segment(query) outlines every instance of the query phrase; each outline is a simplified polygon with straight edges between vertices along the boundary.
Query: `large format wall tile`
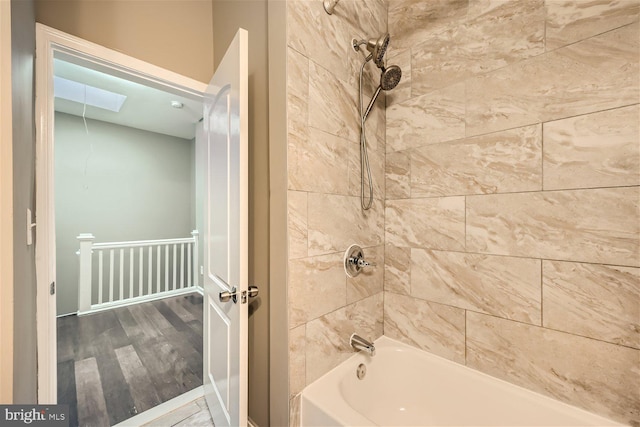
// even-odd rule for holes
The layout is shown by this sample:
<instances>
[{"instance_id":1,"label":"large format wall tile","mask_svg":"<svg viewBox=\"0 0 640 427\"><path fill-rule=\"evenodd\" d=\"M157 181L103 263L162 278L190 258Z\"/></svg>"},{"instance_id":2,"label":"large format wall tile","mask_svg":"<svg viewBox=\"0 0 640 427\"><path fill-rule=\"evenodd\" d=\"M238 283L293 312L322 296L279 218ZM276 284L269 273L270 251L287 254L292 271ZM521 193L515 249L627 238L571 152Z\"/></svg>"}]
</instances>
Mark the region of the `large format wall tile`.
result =
<instances>
[{"instance_id":1,"label":"large format wall tile","mask_svg":"<svg viewBox=\"0 0 640 427\"><path fill-rule=\"evenodd\" d=\"M296 395L302 391L306 385L306 369L305 365L306 349L306 328L305 324L289 330L289 396L292 397Z\"/></svg>"},{"instance_id":2,"label":"large format wall tile","mask_svg":"<svg viewBox=\"0 0 640 427\"><path fill-rule=\"evenodd\" d=\"M307 193L292 191L287 192L288 197L287 202L288 206L288 210L287 214L289 251L288 255L290 259L297 258L307 257L308 253L307 224Z\"/></svg>"},{"instance_id":3,"label":"large format wall tile","mask_svg":"<svg viewBox=\"0 0 640 427\"><path fill-rule=\"evenodd\" d=\"M386 291L384 301L384 321L385 335L459 363L465 363L465 311L461 309L424 301L407 296L399 295Z\"/></svg>"},{"instance_id":4,"label":"large format wall tile","mask_svg":"<svg viewBox=\"0 0 640 427\"><path fill-rule=\"evenodd\" d=\"M464 250L465 244L465 197L445 197L443 198L409 199L405 200L387 200L385 212L385 243L403 247L417 247L450 250Z\"/></svg>"},{"instance_id":5,"label":"large format wall tile","mask_svg":"<svg viewBox=\"0 0 640 427\"><path fill-rule=\"evenodd\" d=\"M552 50L565 45L576 42L636 21L640 8L640 1L634 0L546 0L546 50Z\"/></svg>"},{"instance_id":6,"label":"large format wall tile","mask_svg":"<svg viewBox=\"0 0 640 427\"><path fill-rule=\"evenodd\" d=\"M411 273L411 248L405 247L398 247L387 244L385 247L385 253L384 290L400 294L410 295L410 287Z\"/></svg>"},{"instance_id":7,"label":"large format wall tile","mask_svg":"<svg viewBox=\"0 0 640 427\"><path fill-rule=\"evenodd\" d=\"M383 332L382 314L383 306L383 299L382 292L360 301L349 305L310 322L307 325L306 360L306 380L308 385L351 356L355 351L349 344L349 339L352 334L356 333L366 339L374 340L381 336Z\"/></svg>"},{"instance_id":8,"label":"large format wall tile","mask_svg":"<svg viewBox=\"0 0 640 427\"><path fill-rule=\"evenodd\" d=\"M393 105L387 109L386 144L387 152L396 151L418 147L428 144L462 138L465 134L465 123L464 84L462 83Z\"/></svg>"},{"instance_id":9,"label":"large format wall tile","mask_svg":"<svg viewBox=\"0 0 640 427\"><path fill-rule=\"evenodd\" d=\"M617 344L640 348L640 269L634 268L552 261L543 261L543 288L544 326Z\"/></svg>"},{"instance_id":10,"label":"large format wall tile","mask_svg":"<svg viewBox=\"0 0 640 427\"><path fill-rule=\"evenodd\" d=\"M346 305L346 275L343 268L342 253L300 259L290 260L288 277L289 287L288 295L289 301L289 327L293 328Z\"/></svg>"},{"instance_id":11,"label":"large format wall tile","mask_svg":"<svg viewBox=\"0 0 640 427\"><path fill-rule=\"evenodd\" d=\"M466 236L467 250L484 253L521 256L634 266L640 266L640 187L562 191L476 196L467 196Z\"/></svg>"},{"instance_id":12,"label":"large format wall tile","mask_svg":"<svg viewBox=\"0 0 640 427\"><path fill-rule=\"evenodd\" d=\"M638 24L635 23L512 65L466 81L466 132L468 136L563 118L637 103L640 95L639 86L639 41ZM389 115L388 127L393 128L395 124Z\"/></svg>"},{"instance_id":13,"label":"large format wall tile","mask_svg":"<svg viewBox=\"0 0 640 427\"><path fill-rule=\"evenodd\" d=\"M302 138L308 137L308 110L309 88L309 60L303 55L291 48L287 48L287 106L288 112L287 116L288 124L288 134Z\"/></svg>"},{"instance_id":14,"label":"large format wall tile","mask_svg":"<svg viewBox=\"0 0 640 427\"><path fill-rule=\"evenodd\" d=\"M375 199L384 200L385 196L385 156L384 151L375 151L368 149L369 168L370 168L373 186L373 196ZM361 164L360 149L360 145L356 143L349 143L349 153L346 159L349 165L348 177L349 195L360 197L361 191L361 173L362 169ZM368 198L368 178L365 178L365 193ZM367 176L365 167L365 176Z\"/></svg>"},{"instance_id":15,"label":"large format wall tile","mask_svg":"<svg viewBox=\"0 0 640 427\"><path fill-rule=\"evenodd\" d=\"M535 56L544 52L544 0L524 0L526 1L490 2L494 7L478 12L477 16L459 25L450 27L443 31L427 35L413 51L412 66L412 96L417 96L460 81L471 76L488 72L529 57ZM472 1L470 5L470 13L475 10L478 2Z\"/></svg>"},{"instance_id":16,"label":"large format wall tile","mask_svg":"<svg viewBox=\"0 0 640 427\"><path fill-rule=\"evenodd\" d=\"M335 194L349 195L349 161L352 154L349 146L354 144L344 139L311 127L307 139L299 139L290 138L288 146L288 165L289 189Z\"/></svg>"},{"instance_id":17,"label":"large format wall tile","mask_svg":"<svg viewBox=\"0 0 640 427\"><path fill-rule=\"evenodd\" d=\"M542 136L541 125L536 125L450 142L428 145L411 151L411 197L422 197L492 193L534 191L542 189L542 171L541 166Z\"/></svg>"},{"instance_id":18,"label":"large format wall tile","mask_svg":"<svg viewBox=\"0 0 640 427\"><path fill-rule=\"evenodd\" d=\"M399 48L411 46L423 40L429 33L439 31L451 25L456 25L458 21L466 17L469 4L469 0L390 0L388 8L388 27L395 47Z\"/></svg>"},{"instance_id":19,"label":"large format wall tile","mask_svg":"<svg viewBox=\"0 0 640 427\"><path fill-rule=\"evenodd\" d=\"M386 198L389 199L396 199L409 198L411 194L410 189L410 159L410 155L408 151L386 153L385 176Z\"/></svg>"},{"instance_id":20,"label":"large format wall tile","mask_svg":"<svg viewBox=\"0 0 640 427\"><path fill-rule=\"evenodd\" d=\"M640 111L638 105L611 110L545 123L543 128L544 140L544 190L558 189L640 185Z\"/></svg>"},{"instance_id":21,"label":"large format wall tile","mask_svg":"<svg viewBox=\"0 0 640 427\"><path fill-rule=\"evenodd\" d=\"M412 81L411 64L412 60L411 49L394 49L392 43L391 43L387 53L388 57L387 62L388 65L396 65L400 67L402 72L400 83L392 90L386 92L386 105L387 107L409 99L412 95L411 90L412 90L411 81Z\"/></svg>"},{"instance_id":22,"label":"large format wall tile","mask_svg":"<svg viewBox=\"0 0 640 427\"><path fill-rule=\"evenodd\" d=\"M309 125L316 128L351 141L359 141L359 123L356 100L358 92L332 73L310 60L309 75Z\"/></svg>"},{"instance_id":23,"label":"large format wall tile","mask_svg":"<svg viewBox=\"0 0 640 427\"><path fill-rule=\"evenodd\" d=\"M539 260L462 253L411 249L411 295L420 298L469 310L482 312L509 319L541 325L541 264Z\"/></svg>"},{"instance_id":24,"label":"large format wall tile","mask_svg":"<svg viewBox=\"0 0 640 427\"><path fill-rule=\"evenodd\" d=\"M625 423L637 426L640 422L640 409L638 405L640 398L640 371L638 367L640 351L603 342L472 312L467 312L467 365L494 376Z\"/></svg>"},{"instance_id":25,"label":"large format wall tile","mask_svg":"<svg viewBox=\"0 0 640 427\"><path fill-rule=\"evenodd\" d=\"M308 198L308 225L309 255L316 255L337 252L343 253L352 244L358 244L362 247L376 246L382 244L384 236L384 215L382 202L375 199L371 209L366 211L362 210L359 197L352 197L333 195L309 193Z\"/></svg>"},{"instance_id":26,"label":"large format wall tile","mask_svg":"<svg viewBox=\"0 0 640 427\"><path fill-rule=\"evenodd\" d=\"M343 19L336 19L325 12L322 0L295 0L287 2L287 41L288 45L312 60L318 64L323 64L327 69L331 69L337 77L343 79L347 79L347 54L351 38L348 28Z\"/></svg>"}]
</instances>

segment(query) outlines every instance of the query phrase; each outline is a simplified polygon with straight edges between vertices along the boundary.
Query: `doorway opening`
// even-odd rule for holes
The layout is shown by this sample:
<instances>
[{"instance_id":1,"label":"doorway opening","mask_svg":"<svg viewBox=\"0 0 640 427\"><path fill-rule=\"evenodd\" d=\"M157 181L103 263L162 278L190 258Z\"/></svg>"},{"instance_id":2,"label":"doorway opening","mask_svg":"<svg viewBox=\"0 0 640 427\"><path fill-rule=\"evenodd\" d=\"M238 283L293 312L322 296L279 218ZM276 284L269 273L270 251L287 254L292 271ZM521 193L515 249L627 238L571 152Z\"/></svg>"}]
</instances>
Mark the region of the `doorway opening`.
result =
<instances>
[{"instance_id":1,"label":"doorway opening","mask_svg":"<svg viewBox=\"0 0 640 427\"><path fill-rule=\"evenodd\" d=\"M47 174L36 179L47 187L37 192L38 214L38 313L39 399L40 403L65 403L71 406L71 417L77 424L113 425L202 384L202 304L200 270L201 252L198 229L201 222L202 203L196 199L201 184L197 176L195 137L201 127L202 101L205 85L136 60L110 57L107 49L77 39L54 43L62 34L40 25L38 32L48 32L45 73L37 76L49 96L37 99L40 117L49 117L48 124L38 136L38 172ZM43 283L53 283L54 296L42 295Z\"/></svg>"}]
</instances>

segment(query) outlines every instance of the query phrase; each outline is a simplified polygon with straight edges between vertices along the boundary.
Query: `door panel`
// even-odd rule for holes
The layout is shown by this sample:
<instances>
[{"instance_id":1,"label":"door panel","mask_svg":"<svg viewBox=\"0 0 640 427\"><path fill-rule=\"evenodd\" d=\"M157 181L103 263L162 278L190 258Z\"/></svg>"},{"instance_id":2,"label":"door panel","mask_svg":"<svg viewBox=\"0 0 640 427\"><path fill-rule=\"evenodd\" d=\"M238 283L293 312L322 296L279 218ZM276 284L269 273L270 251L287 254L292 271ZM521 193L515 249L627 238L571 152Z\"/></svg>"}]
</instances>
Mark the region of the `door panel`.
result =
<instances>
[{"instance_id":1,"label":"door panel","mask_svg":"<svg viewBox=\"0 0 640 427\"><path fill-rule=\"evenodd\" d=\"M247 50L248 35L245 30L239 29L217 70L208 88L204 105L204 129L207 158L206 165L205 251L204 286L205 293L204 318L204 384L206 400L216 427L247 425L247 408L248 306L247 301L248 279L248 92ZM221 292L235 293L235 297L223 301L219 296Z\"/></svg>"}]
</instances>

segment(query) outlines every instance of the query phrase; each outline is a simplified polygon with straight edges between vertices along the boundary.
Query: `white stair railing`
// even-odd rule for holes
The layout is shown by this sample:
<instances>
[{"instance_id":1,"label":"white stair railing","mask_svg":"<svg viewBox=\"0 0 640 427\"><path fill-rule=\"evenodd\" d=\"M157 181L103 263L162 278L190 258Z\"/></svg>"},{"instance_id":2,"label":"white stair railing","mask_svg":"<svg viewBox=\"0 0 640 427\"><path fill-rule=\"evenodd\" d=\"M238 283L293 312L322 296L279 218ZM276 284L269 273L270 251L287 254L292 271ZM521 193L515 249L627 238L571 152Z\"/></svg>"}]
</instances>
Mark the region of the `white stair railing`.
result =
<instances>
[{"instance_id":1,"label":"white stair railing","mask_svg":"<svg viewBox=\"0 0 640 427\"><path fill-rule=\"evenodd\" d=\"M194 230L189 238L121 242L93 243L95 237L91 234L81 234L76 238L80 241L79 258L79 275L78 314L82 315L115 307L192 292L199 287L198 231ZM109 266L105 270L105 258ZM95 262L97 260L97 269L93 269Z\"/></svg>"}]
</instances>

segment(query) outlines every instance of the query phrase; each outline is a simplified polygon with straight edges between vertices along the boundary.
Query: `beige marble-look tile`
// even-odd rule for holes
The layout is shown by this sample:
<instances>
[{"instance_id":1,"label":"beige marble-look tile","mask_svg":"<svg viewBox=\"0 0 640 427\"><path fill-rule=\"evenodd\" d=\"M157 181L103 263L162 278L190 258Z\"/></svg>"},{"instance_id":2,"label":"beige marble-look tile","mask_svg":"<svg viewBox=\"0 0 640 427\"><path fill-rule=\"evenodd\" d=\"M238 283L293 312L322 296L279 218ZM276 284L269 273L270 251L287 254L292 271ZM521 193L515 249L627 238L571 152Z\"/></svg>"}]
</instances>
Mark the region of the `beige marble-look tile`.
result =
<instances>
[{"instance_id":1,"label":"beige marble-look tile","mask_svg":"<svg viewBox=\"0 0 640 427\"><path fill-rule=\"evenodd\" d=\"M493 254L634 266L640 266L640 187L561 191L479 196L467 196L466 230L467 250L477 252Z\"/></svg>"},{"instance_id":2,"label":"beige marble-look tile","mask_svg":"<svg viewBox=\"0 0 640 427\"><path fill-rule=\"evenodd\" d=\"M309 138L305 140L297 140L290 138L288 146L288 167L289 189L325 193L349 195L349 163L351 154L350 145L354 144L344 139L311 127L309 131Z\"/></svg>"},{"instance_id":3,"label":"beige marble-look tile","mask_svg":"<svg viewBox=\"0 0 640 427\"><path fill-rule=\"evenodd\" d=\"M386 32L387 28L387 7L384 0L340 0L340 6L335 8L333 16L343 20L351 31L354 38L375 37L373 36Z\"/></svg>"},{"instance_id":4,"label":"beige marble-look tile","mask_svg":"<svg viewBox=\"0 0 640 427\"><path fill-rule=\"evenodd\" d=\"M466 132L469 136L543 122L629 105L637 103L640 96L639 69L640 57L638 24L635 23L515 64L489 73L466 80Z\"/></svg>"},{"instance_id":5,"label":"beige marble-look tile","mask_svg":"<svg viewBox=\"0 0 640 427\"><path fill-rule=\"evenodd\" d=\"M400 48L409 47L423 40L429 33L439 31L450 26L455 26L466 18L469 0L389 0L388 25L394 47Z\"/></svg>"},{"instance_id":6,"label":"beige marble-look tile","mask_svg":"<svg viewBox=\"0 0 640 427\"><path fill-rule=\"evenodd\" d=\"M309 193L308 198L308 227L309 255L317 255L338 252L342 253L352 244L356 243L363 247L376 246L382 244L384 236L384 216L383 203L375 198L371 209L363 211L361 207L359 197L349 197L345 196Z\"/></svg>"},{"instance_id":7,"label":"beige marble-look tile","mask_svg":"<svg viewBox=\"0 0 640 427\"><path fill-rule=\"evenodd\" d=\"M322 0L292 0L287 2L287 44L318 64L322 64L328 69L334 70L335 75L344 80L347 76L347 52L350 47L351 36L344 20L327 14L324 9Z\"/></svg>"},{"instance_id":8,"label":"beige marble-look tile","mask_svg":"<svg viewBox=\"0 0 640 427\"><path fill-rule=\"evenodd\" d=\"M411 197L421 197L492 193L534 191L542 189L542 132L540 124L455 141L428 145L411 151Z\"/></svg>"},{"instance_id":9,"label":"beige marble-look tile","mask_svg":"<svg viewBox=\"0 0 640 427\"><path fill-rule=\"evenodd\" d=\"M306 139L308 136L308 124L309 76L309 60L303 55L291 48L287 48L287 108L288 134L299 139Z\"/></svg>"},{"instance_id":10,"label":"beige marble-look tile","mask_svg":"<svg viewBox=\"0 0 640 427\"><path fill-rule=\"evenodd\" d=\"M525 0L523 1L501 1L497 6L486 10L478 16L468 20L462 24L428 36L421 43L412 49L412 96L417 96L461 81L471 76L491 71L521 60L544 53L544 0ZM474 0L469 3L471 9Z\"/></svg>"},{"instance_id":11,"label":"beige marble-look tile","mask_svg":"<svg viewBox=\"0 0 640 427\"><path fill-rule=\"evenodd\" d=\"M544 146L544 186L545 190L575 188L586 188L640 185L640 110L638 105L585 115L543 124Z\"/></svg>"},{"instance_id":12,"label":"beige marble-look tile","mask_svg":"<svg viewBox=\"0 0 640 427\"><path fill-rule=\"evenodd\" d=\"M307 192L288 191L287 195L288 213L287 217L288 227L289 259L308 257L307 218Z\"/></svg>"},{"instance_id":13,"label":"beige marble-look tile","mask_svg":"<svg viewBox=\"0 0 640 427\"><path fill-rule=\"evenodd\" d=\"M546 0L546 50L552 50L593 36L631 23L638 19L640 4L639 0Z\"/></svg>"},{"instance_id":14,"label":"beige marble-look tile","mask_svg":"<svg viewBox=\"0 0 640 427\"><path fill-rule=\"evenodd\" d=\"M630 347L640 348L640 269L635 268L552 261L543 261L543 318L544 322L543 326Z\"/></svg>"},{"instance_id":15,"label":"beige marble-look tile","mask_svg":"<svg viewBox=\"0 0 640 427\"><path fill-rule=\"evenodd\" d=\"M444 197L438 198L395 200L387 200L385 212L385 243L401 247L416 247L449 250L465 250L465 197Z\"/></svg>"},{"instance_id":16,"label":"beige marble-look tile","mask_svg":"<svg viewBox=\"0 0 640 427\"><path fill-rule=\"evenodd\" d=\"M541 325L541 260L438 251L411 249L411 295L423 299L461 308L537 325Z\"/></svg>"},{"instance_id":17,"label":"beige marble-look tile","mask_svg":"<svg viewBox=\"0 0 640 427\"><path fill-rule=\"evenodd\" d=\"M398 151L444 141L459 139L465 136L465 85L461 83L419 97L413 98L401 103L394 104L387 109L386 138L387 152Z\"/></svg>"},{"instance_id":18,"label":"beige marble-look tile","mask_svg":"<svg viewBox=\"0 0 640 427\"><path fill-rule=\"evenodd\" d=\"M387 66L392 65L396 65L400 67L402 72L400 83L393 89L386 93L386 107L408 100L412 96L411 91L411 69L412 53L410 48L405 49L387 50Z\"/></svg>"},{"instance_id":19,"label":"beige marble-look tile","mask_svg":"<svg viewBox=\"0 0 640 427\"><path fill-rule=\"evenodd\" d=\"M401 151L397 152L391 152L386 154L385 173L385 187L387 199L396 199L409 198L411 195L411 178L410 174L411 168L411 159L409 151Z\"/></svg>"},{"instance_id":20,"label":"beige marble-look tile","mask_svg":"<svg viewBox=\"0 0 640 427\"><path fill-rule=\"evenodd\" d=\"M342 137L354 142L359 141L360 123L356 100L358 94L357 90L344 83L341 79L331 72L311 61L309 69L309 125L334 135Z\"/></svg>"},{"instance_id":21,"label":"beige marble-look tile","mask_svg":"<svg viewBox=\"0 0 640 427\"><path fill-rule=\"evenodd\" d=\"M308 385L351 356L355 351L349 344L350 335L355 333L367 339L374 340L383 334L383 297L382 292L335 311L312 321L307 324L306 363L306 378Z\"/></svg>"},{"instance_id":22,"label":"beige marble-look tile","mask_svg":"<svg viewBox=\"0 0 640 427\"><path fill-rule=\"evenodd\" d=\"M399 247L388 244L385 247L385 255L384 290L400 294L409 295L411 290L410 286L411 276L411 248L405 247Z\"/></svg>"},{"instance_id":23,"label":"beige marble-look tile","mask_svg":"<svg viewBox=\"0 0 640 427\"><path fill-rule=\"evenodd\" d=\"M346 276L343 265L342 253L292 260L289 263L289 295L289 323L290 329L344 306L346 302Z\"/></svg>"},{"instance_id":24,"label":"beige marble-look tile","mask_svg":"<svg viewBox=\"0 0 640 427\"><path fill-rule=\"evenodd\" d=\"M289 396L292 397L296 395L302 391L306 384L306 369L305 365L306 355L306 325L302 325L289 330Z\"/></svg>"},{"instance_id":25,"label":"beige marble-look tile","mask_svg":"<svg viewBox=\"0 0 640 427\"><path fill-rule=\"evenodd\" d=\"M374 263L377 265L364 268L359 275L353 278L347 278L347 304L356 302L372 295L378 294L383 291L384 269L384 246L378 246L363 248L365 259L369 262Z\"/></svg>"},{"instance_id":26,"label":"beige marble-look tile","mask_svg":"<svg viewBox=\"0 0 640 427\"><path fill-rule=\"evenodd\" d=\"M289 427L301 427L301 394L297 394L296 396L292 397L289 401Z\"/></svg>"},{"instance_id":27,"label":"beige marble-look tile","mask_svg":"<svg viewBox=\"0 0 640 427\"><path fill-rule=\"evenodd\" d=\"M465 314L464 310L389 292L385 292L384 309L384 319L385 335L432 353L460 363L465 363Z\"/></svg>"},{"instance_id":28,"label":"beige marble-look tile","mask_svg":"<svg viewBox=\"0 0 640 427\"><path fill-rule=\"evenodd\" d=\"M640 351L582 337L472 312L467 312L467 365L491 375L613 419L633 425L640 423L640 390L637 386L640 382L640 370L638 366Z\"/></svg>"}]
</instances>

